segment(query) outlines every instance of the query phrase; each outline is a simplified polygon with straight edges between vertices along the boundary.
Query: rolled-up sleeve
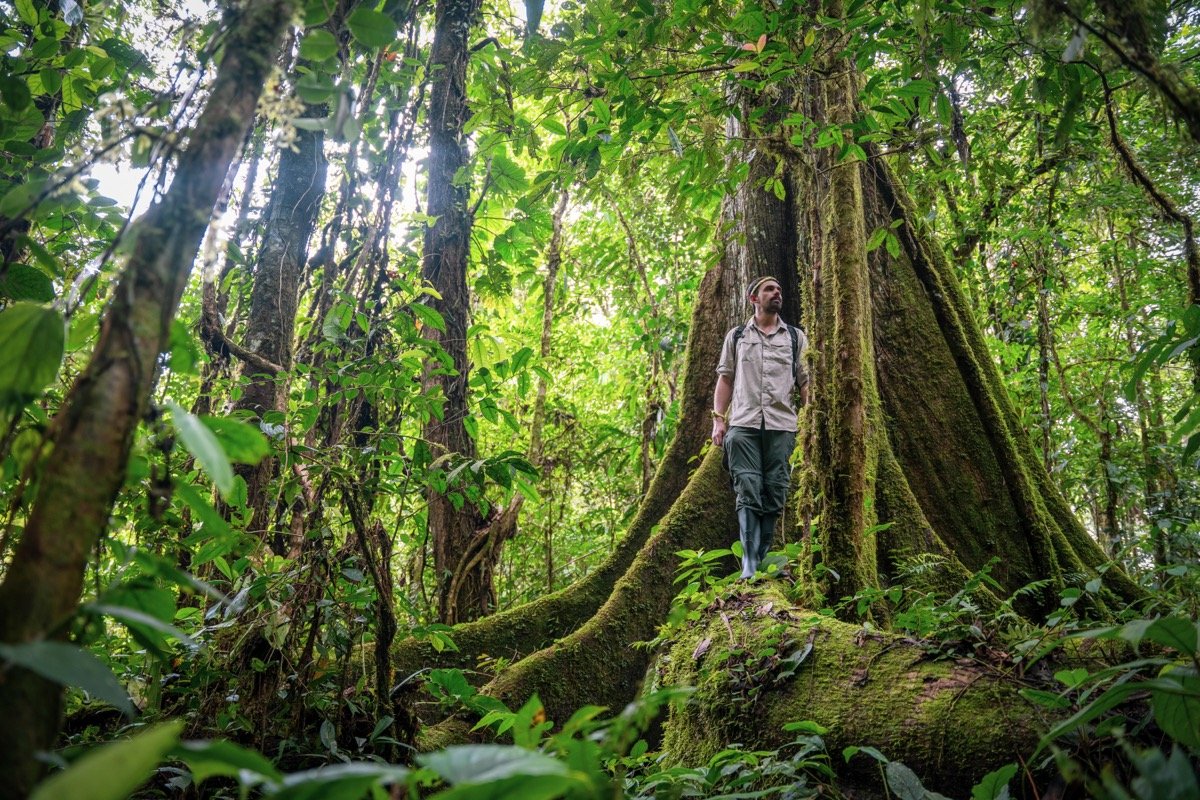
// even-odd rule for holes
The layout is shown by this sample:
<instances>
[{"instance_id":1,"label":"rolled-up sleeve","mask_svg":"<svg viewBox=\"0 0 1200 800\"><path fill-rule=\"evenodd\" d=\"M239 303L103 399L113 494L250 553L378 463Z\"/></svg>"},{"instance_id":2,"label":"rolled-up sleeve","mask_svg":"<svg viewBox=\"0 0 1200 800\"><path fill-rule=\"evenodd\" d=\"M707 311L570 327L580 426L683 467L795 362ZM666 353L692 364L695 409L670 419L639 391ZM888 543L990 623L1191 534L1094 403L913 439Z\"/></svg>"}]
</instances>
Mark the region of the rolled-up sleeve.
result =
<instances>
[{"instance_id":1,"label":"rolled-up sleeve","mask_svg":"<svg viewBox=\"0 0 1200 800\"><path fill-rule=\"evenodd\" d=\"M723 344L716 371L718 375L732 378L735 374L734 352L733 341L734 333L736 329L731 329L726 335Z\"/></svg>"}]
</instances>

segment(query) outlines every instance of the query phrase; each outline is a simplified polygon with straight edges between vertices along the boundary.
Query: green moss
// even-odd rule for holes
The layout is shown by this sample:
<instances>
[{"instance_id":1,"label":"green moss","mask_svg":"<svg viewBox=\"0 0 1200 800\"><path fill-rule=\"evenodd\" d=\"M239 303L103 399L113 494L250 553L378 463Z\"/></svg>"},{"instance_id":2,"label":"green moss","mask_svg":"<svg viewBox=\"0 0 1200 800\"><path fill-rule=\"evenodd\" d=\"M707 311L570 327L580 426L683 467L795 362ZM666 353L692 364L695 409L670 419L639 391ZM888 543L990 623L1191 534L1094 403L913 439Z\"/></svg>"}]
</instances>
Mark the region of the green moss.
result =
<instances>
[{"instance_id":1,"label":"green moss","mask_svg":"<svg viewBox=\"0 0 1200 800\"><path fill-rule=\"evenodd\" d=\"M728 546L736 529L733 500L719 450L710 450L682 493L598 612L577 630L509 667L483 688L483 692L516 709L536 693L542 702L550 719L564 721L583 704L595 704L618 710L636 696L650 660L649 651L631 646L634 642L651 640L666 616L677 587L673 583L677 551L684 549L709 550ZM458 723L442 723L421 738L439 746L464 732Z\"/></svg>"},{"instance_id":2,"label":"green moss","mask_svg":"<svg viewBox=\"0 0 1200 800\"><path fill-rule=\"evenodd\" d=\"M925 652L897 636L865 632L858 627L791 608L779 589L768 586L756 590L754 600L737 610L711 617L677 642L660 662L660 684L695 686L697 690L688 705L673 710L665 728L664 750L674 763L700 764L733 741L754 748L774 749L791 741L782 725L790 721L812 720L829 729L824 737L835 768L852 776L876 768L866 759L853 761L843 769L839 754L848 745L869 745L914 769L933 788L961 790L992 769L1030 753L1044 724L1037 709L1018 696L1019 684L995 670L965 660L928 661ZM740 705L732 700L731 673L726 667L731 650L760 647L767 628L778 624L782 615L789 637L798 643L812 642L812 650L793 679L779 687L766 687L754 703ZM761 613L767 602L772 604L770 614ZM701 641L711 641L701 656Z\"/></svg>"}]
</instances>

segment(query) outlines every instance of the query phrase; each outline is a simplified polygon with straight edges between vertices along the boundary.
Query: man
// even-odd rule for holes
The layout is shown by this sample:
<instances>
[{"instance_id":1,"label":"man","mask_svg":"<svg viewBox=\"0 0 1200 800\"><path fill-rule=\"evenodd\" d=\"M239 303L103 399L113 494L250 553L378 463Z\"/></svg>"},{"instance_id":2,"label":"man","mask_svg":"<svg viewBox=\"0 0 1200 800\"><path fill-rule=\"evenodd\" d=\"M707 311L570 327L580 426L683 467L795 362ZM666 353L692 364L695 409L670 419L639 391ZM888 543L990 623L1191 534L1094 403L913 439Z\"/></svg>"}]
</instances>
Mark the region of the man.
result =
<instances>
[{"instance_id":1,"label":"man","mask_svg":"<svg viewBox=\"0 0 1200 800\"><path fill-rule=\"evenodd\" d=\"M746 294L755 311L750 321L727 332L717 368L718 376L714 392L712 443L723 447L737 497L737 510L742 548L742 578L752 577L771 545L774 529L786 501L790 477L789 457L794 447L797 425L797 408L807 402L808 374L803 362L808 340L802 331L783 322L778 316L782 308L782 288L776 279L767 275L752 282Z\"/></svg>"}]
</instances>

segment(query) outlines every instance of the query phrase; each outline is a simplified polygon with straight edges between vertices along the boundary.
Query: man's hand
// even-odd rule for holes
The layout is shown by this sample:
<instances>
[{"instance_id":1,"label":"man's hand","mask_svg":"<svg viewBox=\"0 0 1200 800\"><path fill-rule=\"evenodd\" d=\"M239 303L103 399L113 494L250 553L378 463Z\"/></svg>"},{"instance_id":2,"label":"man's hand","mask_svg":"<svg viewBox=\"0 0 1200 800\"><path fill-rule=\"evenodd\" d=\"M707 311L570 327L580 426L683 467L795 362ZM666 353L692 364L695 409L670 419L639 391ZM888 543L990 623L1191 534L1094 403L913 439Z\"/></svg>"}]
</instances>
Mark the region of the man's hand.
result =
<instances>
[{"instance_id":1,"label":"man's hand","mask_svg":"<svg viewBox=\"0 0 1200 800\"><path fill-rule=\"evenodd\" d=\"M728 419L733 391L733 381L731 376L725 375L719 375L714 390L713 406L711 411L713 418L712 440L715 446L723 446L724 439L728 424Z\"/></svg>"},{"instance_id":2,"label":"man's hand","mask_svg":"<svg viewBox=\"0 0 1200 800\"><path fill-rule=\"evenodd\" d=\"M711 437L714 445L719 447L722 446L726 431L726 421L719 417L714 417L712 433Z\"/></svg>"}]
</instances>

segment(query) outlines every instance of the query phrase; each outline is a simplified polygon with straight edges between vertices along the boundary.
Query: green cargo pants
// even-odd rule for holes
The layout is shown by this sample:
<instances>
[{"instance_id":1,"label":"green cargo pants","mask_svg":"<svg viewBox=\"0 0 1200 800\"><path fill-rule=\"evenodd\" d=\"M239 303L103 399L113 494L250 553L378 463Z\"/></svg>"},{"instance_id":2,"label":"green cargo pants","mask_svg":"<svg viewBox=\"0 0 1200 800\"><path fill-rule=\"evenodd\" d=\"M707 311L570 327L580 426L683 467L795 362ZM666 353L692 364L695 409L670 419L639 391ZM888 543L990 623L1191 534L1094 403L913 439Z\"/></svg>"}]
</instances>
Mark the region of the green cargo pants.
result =
<instances>
[{"instance_id":1,"label":"green cargo pants","mask_svg":"<svg viewBox=\"0 0 1200 800\"><path fill-rule=\"evenodd\" d=\"M790 480L790 457L795 444L796 432L780 431L735 426L728 429L723 445L727 463L737 498L737 508L750 510L761 515L779 516L785 506Z\"/></svg>"}]
</instances>

